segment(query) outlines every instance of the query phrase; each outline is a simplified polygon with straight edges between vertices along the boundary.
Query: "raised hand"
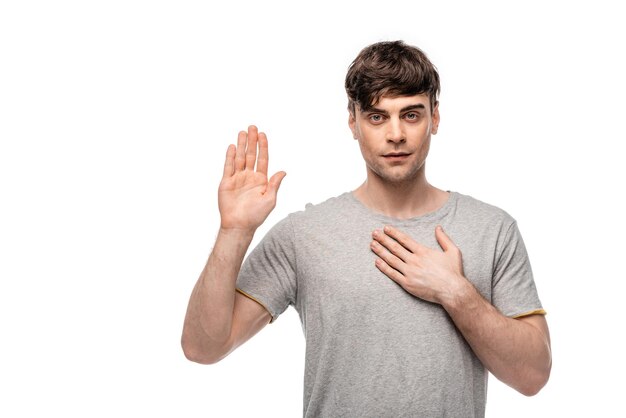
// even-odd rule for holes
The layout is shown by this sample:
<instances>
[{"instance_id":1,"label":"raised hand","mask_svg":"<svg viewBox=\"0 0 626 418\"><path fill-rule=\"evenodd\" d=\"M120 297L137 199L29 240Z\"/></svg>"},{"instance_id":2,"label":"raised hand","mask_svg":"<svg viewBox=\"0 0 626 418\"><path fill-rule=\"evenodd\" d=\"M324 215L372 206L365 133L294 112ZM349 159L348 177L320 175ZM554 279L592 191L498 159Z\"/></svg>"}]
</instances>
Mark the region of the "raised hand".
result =
<instances>
[{"instance_id":1,"label":"raised hand","mask_svg":"<svg viewBox=\"0 0 626 418\"><path fill-rule=\"evenodd\" d=\"M218 192L218 202L221 219L221 229L232 229L253 231L260 226L276 205L276 198L279 187L286 173L282 171L277 172L268 180L267 175L269 155L267 138L264 133L258 133L257 126L249 126L247 134L244 130L239 133L237 145L229 145L226 156L223 175Z\"/></svg>"}]
</instances>

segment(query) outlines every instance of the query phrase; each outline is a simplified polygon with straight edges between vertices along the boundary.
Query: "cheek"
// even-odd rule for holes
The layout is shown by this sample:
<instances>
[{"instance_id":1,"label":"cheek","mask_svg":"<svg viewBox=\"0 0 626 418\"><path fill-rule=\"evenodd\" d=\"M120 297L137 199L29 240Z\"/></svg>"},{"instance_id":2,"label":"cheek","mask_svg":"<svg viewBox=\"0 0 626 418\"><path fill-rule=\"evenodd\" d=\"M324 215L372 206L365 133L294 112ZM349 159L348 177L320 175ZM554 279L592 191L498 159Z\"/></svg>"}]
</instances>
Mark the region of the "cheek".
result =
<instances>
[{"instance_id":1,"label":"cheek","mask_svg":"<svg viewBox=\"0 0 626 418\"><path fill-rule=\"evenodd\" d=\"M361 137L360 139L358 139L359 146L361 153L364 157L367 157L370 153L370 151L367 146L362 139Z\"/></svg>"},{"instance_id":2,"label":"cheek","mask_svg":"<svg viewBox=\"0 0 626 418\"><path fill-rule=\"evenodd\" d=\"M364 139L368 137L368 129L360 124L356 124L355 127L355 131L357 134L359 139Z\"/></svg>"},{"instance_id":3,"label":"cheek","mask_svg":"<svg viewBox=\"0 0 626 418\"><path fill-rule=\"evenodd\" d=\"M358 140L360 149L361 155L368 165L377 164L374 157L378 154L366 140L365 142L362 138Z\"/></svg>"},{"instance_id":4,"label":"cheek","mask_svg":"<svg viewBox=\"0 0 626 418\"><path fill-rule=\"evenodd\" d=\"M357 132L359 136L360 140L367 144L375 144L380 136L379 128L375 127L366 125L357 125Z\"/></svg>"},{"instance_id":5,"label":"cheek","mask_svg":"<svg viewBox=\"0 0 626 418\"><path fill-rule=\"evenodd\" d=\"M429 153L430 144L430 140L427 140L421 144L419 151L419 156L420 160L425 160Z\"/></svg>"}]
</instances>

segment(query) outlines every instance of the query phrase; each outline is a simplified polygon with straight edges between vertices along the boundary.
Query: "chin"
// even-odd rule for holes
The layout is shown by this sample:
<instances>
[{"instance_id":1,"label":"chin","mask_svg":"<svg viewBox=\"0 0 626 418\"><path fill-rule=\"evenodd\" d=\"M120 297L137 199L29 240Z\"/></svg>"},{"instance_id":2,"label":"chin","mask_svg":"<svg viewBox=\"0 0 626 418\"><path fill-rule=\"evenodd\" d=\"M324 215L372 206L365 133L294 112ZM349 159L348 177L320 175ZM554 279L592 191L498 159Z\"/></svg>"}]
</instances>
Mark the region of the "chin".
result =
<instances>
[{"instance_id":1,"label":"chin","mask_svg":"<svg viewBox=\"0 0 626 418\"><path fill-rule=\"evenodd\" d=\"M419 177L420 167L411 166L411 167L403 166L405 167L395 167L395 169L391 169L388 167L384 167L373 165L368 167L368 171L380 179L380 181L394 185L399 185L416 181Z\"/></svg>"},{"instance_id":2,"label":"chin","mask_svg":"<svg viewBox=\"0 0 626 418\"><path fill-rule=\"evenodd\" d=\"M401 173L403 174L398 173L396 174L384 173L383 175L379 175L380 179L384 182L396 185L399 185L415 181L417 180L417 175L414 173Z\"/></svg>"}]
</instances>

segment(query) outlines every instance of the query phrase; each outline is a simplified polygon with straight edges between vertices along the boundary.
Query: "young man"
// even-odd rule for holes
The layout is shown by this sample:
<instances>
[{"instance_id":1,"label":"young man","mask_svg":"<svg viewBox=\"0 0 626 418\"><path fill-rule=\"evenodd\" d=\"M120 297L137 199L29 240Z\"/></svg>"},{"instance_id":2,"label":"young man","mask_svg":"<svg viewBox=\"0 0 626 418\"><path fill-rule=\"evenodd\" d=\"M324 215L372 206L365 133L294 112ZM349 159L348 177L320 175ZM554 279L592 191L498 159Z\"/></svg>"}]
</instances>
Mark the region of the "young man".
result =
<instances>
[{"instance_id":1,"label":"young man","mask_svg":"<svg viewBox=\"0 0 626 418\"><path fill-rule=\"evenodd\" d=\"M440 190L430 185L424 176L431 135L437 133L439 78L433 65L419 49L399 42L380 42L364 49L350 66L346 79L350 129L360 146L367 169L367 180L357 189L290 215L275 225L241 265L255 231L275 206L277 192L285 173L280 171L267 180L268 154L267 137L253 126L239 134L237 146L229 145L218 199L222 224L213 250L191 296L181 343L188 359L202 363L216 363L293 305L300 315L307 342L304 383L304 416L394 417L399 416L457 417L484 416L488 372L527 396L537 393L549 379L551 359L548 329L537 293L524 244L514 219L502 210L459 193Z\"/></svg>"}]
</instances>

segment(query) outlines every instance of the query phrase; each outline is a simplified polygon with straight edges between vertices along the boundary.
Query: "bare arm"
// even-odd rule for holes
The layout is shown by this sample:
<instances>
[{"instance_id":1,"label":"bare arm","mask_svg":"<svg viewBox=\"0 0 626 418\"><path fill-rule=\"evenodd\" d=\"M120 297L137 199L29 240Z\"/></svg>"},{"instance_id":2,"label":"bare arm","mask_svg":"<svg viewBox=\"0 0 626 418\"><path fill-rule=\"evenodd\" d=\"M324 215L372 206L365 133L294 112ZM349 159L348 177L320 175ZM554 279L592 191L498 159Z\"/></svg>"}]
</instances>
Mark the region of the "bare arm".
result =
<instances>
[{"instance_id":1,"label":"bare arm","mask_svg":"<svg viewBox=\"0 0 626 418\"><path fill-rule=\"evenodd\" d=\"M256 127L250 126L247 132L240 132L237 146L228 146L222 181L219 187L218 198L221 220L220 228L215 245L191 295L183 328L182 347L188 359L201 363L215 363L251 337L270 321L270 315L262 306L248 298L236 293L235 289L237 277L247 250L257 229L275 207L277 190L286 173L278 172L268 181L267 177L268 157L267 139L263 133L258 133Z\"/></svg>"},{"instance_id":2,"label":"bare arm","mask_svg":"<svg viewBox=\"0 0 626 418\"><path fill-rule=\"evenodd\" d=\"M384 231L374 231L372 249L380 258L375 262L378 268L414 296L439 304L445 309L474 352L488 370L503 382L528 396L536 394L547 382L551 368L550 340L546 321L542 315L532 315L516 319L506 317L482 297L470 282L464 277L462 263L461 252L441 229L437 228L435 233L438 241L444 251L436 251L421 245L402 232L392 227L385 227Z\"/></svg>"},{"instance_id":3,"label":"bare arm","mask_svg":"<svg viewBox=\"0 0 626 418\"><path fill-rule=\"evenodd\" d=\"M475 353L488 370L505 383L527 396L535 395L545 384L549 377L551 366L551 356L549 332L544 315L530 315L517 319L506 317L482 297L476 289L465 279L467 284L465 292L460 292L456 299L446 303L444 307Z\"/></svg>"}]
</instances>

